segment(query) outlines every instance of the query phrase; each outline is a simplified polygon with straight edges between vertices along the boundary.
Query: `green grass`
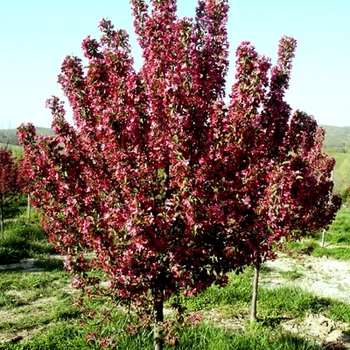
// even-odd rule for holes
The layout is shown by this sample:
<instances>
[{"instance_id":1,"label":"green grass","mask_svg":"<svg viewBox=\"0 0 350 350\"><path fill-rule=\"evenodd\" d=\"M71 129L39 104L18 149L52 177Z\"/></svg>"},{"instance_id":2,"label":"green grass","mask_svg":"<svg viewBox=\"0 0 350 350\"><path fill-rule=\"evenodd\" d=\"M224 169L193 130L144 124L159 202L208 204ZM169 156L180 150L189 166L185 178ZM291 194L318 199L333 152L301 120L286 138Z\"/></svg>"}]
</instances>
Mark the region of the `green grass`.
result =
<instances>
[{"instance_id":1,"label":"green grass","mask_svg":"<svg viewBox=\"0 0 350 350\"><path fill-rule=\"evenodd\" d=\"M5 222L4 240L1 240L0 245L0 264L7 264L21 261L22 259L36 257L55 253L54 247L48 243L46 234L38 224L28 224L23 221Z\"/></svg>"},{"instance_id":2,"label":"green grass","mask_svg":"<svg viewBox=\"0 0 350 350\"><path fill-rule=\"evenodd\" d=\"M297 349L310 350L321 350L323 348L298 336L281 331L277 331L259 324L248 326L244 332L234 332L220 328L212 324L202 323L193 328L187 328L180 332L179 337L179 344L175 349L182 350L210 350L214 349L223 350L232 350L236 349L245 350L274 350L278 349L285 350L293 350ZM87 329L80 327L61 323L51 328L46 333L38 336L25 344L8 344L6 348L0 346L0 349L15 350L38 350L95 349L102 349L97 343L87 343L82 339ZM152 335L150 331L144 331L136 335L129 335L125 334L119 338L117 349L124 350L138 350L143 349L148 350L152 350ZM114 323L114 329L117 333L123 320ZM166 344L164 350L175 348Z\"/></svg>"},{"instance_id":3,"label":"green grass","mask_svg":"<svg viewBox=\"0 0 350 350\"><path fill-rule=\"evenodd\" d=\"M341 208L338 212L335 219L329 228L325 235L325 242L324 247L321 246L322 238L322 232L318 232L314 236L305 238L300 241L296 241L288 242L284 248L292 254L307 254L316 257L327 257L342 260L350 260L350 209L346 208Z\"/></svg>"},{"instance_id":4,"label":"green grass","mask_svg":"<svg viewBox=\"0 0 350 350\"><path fill-rule=\"evenodd\" d=\"M350 166L350 153L348 148L346 153L343 152L325 151L335 159L335 166L333 172L334 189L335 193L342 194L344 190L350 186L350 180L348 175Z\"/></svg>"},{"instance_id":5,"label":"green grass","mask_svg":"<svg viewBox=\"0 0 350 350\"><path fill-rule=\"evenodd\" d=\"M325 257L337 259L342 260L350 260L350 247L327 247L327 244L325 247L321 247L318 240L310 239L305 239L299 242L289 242L287 245L287 250L290 250L291 254L305 254L310 255L316 257Z\"/></svg>"},{"instance_id":6,"label":"green grass","mask_svg":"<svg viewBox=\"0 0 350 350\"><path fill-rule=\"evenodd\" d=\"M339 321L350 323L350 304L347 304L335 301L332 301L328 309L327 310L327 316L334 320Z\"/></svg>"},{"instance_id":7,"label":"green grass","mask_svg":"<svg viewBox=\"0 0 350 350\"><path fill-rule=\"evenodd\" d=\"M339 244L350 245L350 209L346 208L341 208L338 212L335 219L331 225L330 225L329 229L326 233L326 244L335 244L333 245ZM321 240L321 233L316 237Z\"/></svg>"},{"instance_id":8,"label":"green grass","mask_svg":"<svg viewBox=\"0 0 350 350\"><path fill-rule=\"evenodd\" d=\"M323 298L316 297L297 288L260 289L258 306L259 322L250 326L248 316L251 296L252 268L239 275L233 275L226 289L213 286L206 291L194 297L182 300L184 304L191 312L195 311L205 319L195 327L188 327L179 330L179 345L176 349L190 350L209 349L227 350L232 349L300 349L321 350L321 347L296 335L283 331L279 325L283 320L292 318L301 319L308 313L323 313L334 319L350 323L350 306ZM124 328L125 320L123 315L115 313L113 323L97 323L94 319L81 324L81 312L74 305L74 296L66 290L71 277L62 268L61 262L52 258L35 263L36 267L43 268L43 271L28 272L24 271L0 271L0 310L11 312L16 317L0 320L0 332L9 332L13 329L19 330L34 330L41 327L40 331L30 340L15 344L0 345L0 349L14 350L55 349L101 349L97 342L86 342L85 338L90 333L97 333L103 336L117 335L118 349L132 350L141 349L152 349L152 333L150 329L142 329L139 334L127 334ZM206 318L206 314L214 311L221 320L241 318L243 328L233 329L221 327L216 323ZM89 307L100 310L106 305L104 299L87 301ZM268 269L262 269L262 274L269 274ZM168 345L163 349L171 349ZM47 297L50 302L44 302Z\"/></svg>"},{"instance_id":9,"label":"green grass","mask_svg":"<svg viewBox=\"0 0 350 350\"><path fill-rule=\"evenodd\" d=\"M34 271L10 270L0 271L0 312L9 316L0 318L0 333L10 333L14 330L19 331L24 330L28 331L65 321L65 322L73 320L73 324L80 317L81 313L74 305L75 294L69 286L71 278L57 263L53 264L49 259L47 268L42 271Z\"/></svg>"},{"instance_id":10,"label":"green grass","mask_svg":"<svg viewBox=\"0 0 350 350\"><path fill-rule=\"evenodd\" d=\"M57 270L48 272L44 271L5 271L1 272L0 289L1 296L0 297L0 307L9 308L13 306L23 305L27 305L39 299L52 297L55 298L59 296L61 298L63 288L67 286L70 280L70 276L64 271Z\"/></svg>"},{"instance_id":11,"label":"green grass","mask_svg":"<svg viewBox=\"0 0 350 350\"><path fill-rule=\"evenodd\" d=\"M15 158L19 158L23 156L23 151L21 146L17 145L2 143L0 141L0 148L6 148L11 150L13 155Z\"/></svg>"},{"instance_id":12,"label":"green grass","mask_svg":"<svg viewBox=\"0 0 350 350\"><path fill-rule=\"evenodd\" d=\"M289 280L293 281L298 279L304 276L299 272L298 272L296 268L293 268L293 269L286 271L280 271L280 275L284 278L288 280Z\"/></svg>"},{"instance_id":13,"label":"green grass","mask_svg":"<svg viewBox=\"0 0 350 350\"><path fill-rule=\"evenodd\" d=\"M63 268L63 260L54 258L46 258L48 259L43 259L37 260L34 262L34 266L38 268L42 269L45 271L51 271L62 270Z\"/></svg>"},{"instance_id":14,"label":"green grass","mask_svg":"<svg viewBox=\"0 0 350 350\"><path fill-rule=\"evenodd\" d=\"M323 257L323 256L336 259L343 260L349 260L350 258L350 248L343 248L339 247L333 248L326 248L318 247L313 251L312 256L319 257Z\"/></svg>"},{"instance_id":15,"label":"green grass","mask_svg":"<svg viewBox=\"0 0 350 350\"><path fill-rule=\"evenodd\" d=\"M259 316L261 320L288 316L289 317L299 318L304 316L308 312L318 313L325 310L330 304L330 300L317 297L298 288L284 287L273 289L268 289L260 288L258 305ZM213 286L197 296L183 300L185 306L191 311L208 310L212 308L221 308L225 309L227 314L231 316L240 314L242 311L246 313L249 308L252 295L252 269L250 268L243 273L237 276L233 274L230 277L230 281L227 287L221 288ZM227 310L231 307L231 311Z\"/></svg>"}]
</instances>

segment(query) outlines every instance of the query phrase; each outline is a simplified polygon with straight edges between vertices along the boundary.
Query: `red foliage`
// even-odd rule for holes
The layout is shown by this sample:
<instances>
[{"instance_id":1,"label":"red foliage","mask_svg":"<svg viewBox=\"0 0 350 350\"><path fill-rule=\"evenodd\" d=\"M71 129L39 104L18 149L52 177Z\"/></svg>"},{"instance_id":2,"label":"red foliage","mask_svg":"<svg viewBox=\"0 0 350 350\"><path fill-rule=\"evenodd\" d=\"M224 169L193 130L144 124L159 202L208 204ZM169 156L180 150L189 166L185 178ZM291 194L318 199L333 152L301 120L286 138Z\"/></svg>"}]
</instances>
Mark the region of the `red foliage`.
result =
<instances>
[{"instance_id":1,"label":"red foliage","mask_svg":"<svg viewBox=\"0 0 350 350\"><path fill-rule=\"evenodd\" d=\"M18 179L18 164L15 160L12 155L12 151L4 147L0 147L0 233L4 236L4 197L11 194L20 192L21 190Z\"/></svg>"},{"instance_id":2,"label":"red foliage","mask_svg":"<svg viewBox=\"0 0 350 350\"><path fill-rule=\"evenodd\" d=\"M233 234L234 220L233 202L236 190L229 176L235 171L234 155L231 151L232 145L225 141L230 129L230 121L226 116L226 107L222 99L227 68L227 43L225 25L227 6L224 2L200 5L195 22L185 19L175 20L175 7L155 4L151 18L140 10L140 2L134 1L134 10L140 42L144 49L144 64L139 72L134 72L126 32L114 30L110 22L102 21L100 26L103 34L100 42L88 38L83 41L84 54L89 60L88 70L84 72L81 60L75 57L66 57L59 80L74 112L75 128L65 122L63 105L55 96L47 102L54 115L53 128L57 137L36 137L34 126L20 127L19 137L24 148L26 160L31 166L34 185L32 196L33 205L42 209L45 218L44 225L52 240L62 252L70 255L69 268L79 272L92 269L99 269L105 272L110 282L110 290L119 297L137 301L151 290L154 299L165 299L181 289L192 295L206 288L213 282L226 283L225 273L242 266L245 262L240 252L241 233ZM84 251L94 251L95 256L90 262L84 258ZM76 285L86 285L80 275L75 280ZM79 254L75 254L77 246L83 248Z\"/></svg>"},{"instance_id":3,"label":"red foliage","mask_svg":"<svg viewBox=\"0 0 350 350\"><path fill-rule=\"evenodd\" d=\"M325 133L312 117L298 110L291 116L291 107L283 100L285 91L288 87L296 43L293 38L283 37L279 45L277 66L270 68L269 60L258 55L249 43L243 42L237 50L237 81L233 87L229 111L231 115L233 134L237 167L235 183L241 179L241 186L238 186L238 206L235 213L239 212L237 223L239 229L246 233L247 248L243 251L254 256L250 263L256 264L274 256L271 246L272 242L278 242L282 237L301 238L309 233L328 227L340 206L340 197L332 195L333 183L330 176L334 166L334 159L321 151ZM267 78L270 69L270 79Z\"/></svg>"},{"instance_id":4,"label":"red foliage","mask_svg":"<svg viewBox=\"0 0 350 350\"><path fill-rule=\"evenodd\" d=\"M17 182L18 168L15 160L12 155L12 151L4 147L0 147L0 198L7 194L17 191Z\"/></svg>"},{"instance_id":5,"label":"red foliage","mask_svg":"<svg viewBox=\"0 0 350 350\"><path fill-rule=\"evenodd\" d=\"M284 36L280 42L277 65L271 69L270 60L258 55L249 43L243 42L237 50L237 71L230 104L224 102L225 81L228 65L228 48L226 28L228 1L199 0L195 20L176 18L176 0L152 1L153 8L150 14L144 0L132 0L136 31L143 53L143 65L138 73L134 69L127 34L122 30L115 31L110 21L103 20L100 24L102 35L100 42L86 37L82 45L88 64L85 71L80 58L67 56L64 61L59 81L74 113L74 128L65 121L63 104L56 96L47 101L54 117L53 127L56 137L36 137L34 125L20 126L19 135L33 183L33 204L43 212L44 226L52 241L68 258L67 267L76 274L74 284L92 293L91 285L96 285L98 293L111 293L114 297L139 303L152 301L155 305L156 321L162 321L158 304L182 290L191 295L203 290L213 283L225 284L227 272L272 256L271 243L282 237L328 226L339 204L331 193L330 172L334 164L321 150L322 134L313 119L300 112L290 118L291 109L283 99L288 84L296 41ZM109 281L109 289L101 287L98 279L89 277L88 270L103 270ZM91 260L85 255L94 252Z\"/></svg>"}]
</instances>

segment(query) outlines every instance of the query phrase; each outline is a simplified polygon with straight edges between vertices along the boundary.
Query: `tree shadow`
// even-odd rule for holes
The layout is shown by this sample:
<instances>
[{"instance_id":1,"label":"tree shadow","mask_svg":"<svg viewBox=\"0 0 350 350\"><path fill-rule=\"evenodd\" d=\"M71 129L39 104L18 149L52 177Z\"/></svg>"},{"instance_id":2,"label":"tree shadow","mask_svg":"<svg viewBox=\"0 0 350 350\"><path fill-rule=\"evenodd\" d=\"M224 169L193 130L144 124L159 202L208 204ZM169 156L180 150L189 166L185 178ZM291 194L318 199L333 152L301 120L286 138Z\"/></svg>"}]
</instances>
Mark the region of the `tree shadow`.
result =
<instances>
[{"instance_id":1,"label":"tree shadow","mask_svg":"<svg viewBox=\"0 0 350 350\"><path fill-rule=\"evenodd\" d=\"M293 319L293 317L285 317L277 316L275 317L270 317L258 318L257 321L258 322L262 325L266 327L269 327L274 328L282 323L282 322L287 321Z\"/></svg>"},{"instance_id":2,"label":"tree shadow","mask_svg":"<svg viewBox=\"0 0 350 350\"><path fill-rule=\"evenodd\" d=\"M7 262L4 264L0 264L0 271L13 272L31 272L44 271L48 272L55 271L59 270L64 271L64 266L62 258L50 257L45 258L32 259L25 259L20 261L12 262Z\"/></svg>"}]
</instances>

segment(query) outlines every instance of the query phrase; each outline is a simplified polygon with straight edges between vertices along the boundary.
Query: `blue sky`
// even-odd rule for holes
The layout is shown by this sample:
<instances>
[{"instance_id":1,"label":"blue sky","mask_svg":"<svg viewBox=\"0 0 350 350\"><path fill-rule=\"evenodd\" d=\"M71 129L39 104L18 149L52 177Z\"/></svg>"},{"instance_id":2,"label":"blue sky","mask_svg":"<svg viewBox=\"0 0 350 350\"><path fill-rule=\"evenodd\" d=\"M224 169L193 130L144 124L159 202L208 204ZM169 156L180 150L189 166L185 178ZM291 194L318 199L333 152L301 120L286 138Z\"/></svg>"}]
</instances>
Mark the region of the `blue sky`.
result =
<instances>
[{"instance_id":1,"label":"blue sky","mask_svg":"<svg viewBox=\"0 0 350 350\"><path fill-rule=\"evenodd\" d=\"M82 57L81 42L87 35L99 39L98 23L103 18L109 18L117 28L126 29L130 35L136 64L141 65L141 53L136 41L132 24L133 20L128 0L0 0L0 128L17 128L21 123L32 122L37 126L50 127L52 119L50 112L45 107L45 100L52 95L62 96L60 88L56 82L64 56L72 54ZM233 82L235 57L234 53L240 42L248 40L255 46L258 52L270 57L275 62L278 42L281 36L286 35L293 36L298 42L290 86L286 99L293 109L299 109L313 115L319 124L342 126L350 126L350 111L348 106L350 97L350 47L349 43L350 23L350 0L231 0L228 27L230 47L230 69L228 79L228 91ZM178 0L178 16L194 16L197 0ZM69 112L67 119L71 121ZM70 106L66 105L67 112Z\"/></svg>"}]
</instances>

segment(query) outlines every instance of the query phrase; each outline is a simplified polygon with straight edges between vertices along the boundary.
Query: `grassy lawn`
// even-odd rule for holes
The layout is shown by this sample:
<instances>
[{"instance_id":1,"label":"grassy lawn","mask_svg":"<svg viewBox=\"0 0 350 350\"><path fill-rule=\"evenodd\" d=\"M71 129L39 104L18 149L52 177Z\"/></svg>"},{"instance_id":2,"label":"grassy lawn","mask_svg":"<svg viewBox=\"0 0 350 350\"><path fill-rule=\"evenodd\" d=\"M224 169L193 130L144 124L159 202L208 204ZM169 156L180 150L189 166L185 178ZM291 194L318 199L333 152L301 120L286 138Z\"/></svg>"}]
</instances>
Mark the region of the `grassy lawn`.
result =
<instances>
[{"instance_id":1,"label":"grassy lawn","mask_svg":"<svg viewBox=\"0 0 350 350\"><path fill-rule=\"evenodd\" d=\"M24 221L6 222L5 240L0 244L0 350L101 349L100 343L85 341L90 333L97 333L104 337L114 337L117 342L117 349L133 350L152 349L152 330L143 328L138 334L129 334L125 332L126 316L125 310L114 309L112 322L101 322L83 315L82 311L75 306L75 299L79 293L70 287L71 276L64 271L61 257L53 256L54 250L47 242L46 236L38 224L28 224ZM296 287L284 286L276 288L268 288L260 287L258 307L259 321L253 325L249 323L249 312L253 271L248 267L243 274L230 276L230 281L226 289L213 286L206 291L192 298L181 300L189 313L195 313L204 319L195 326L178 330L179 344L176 349L190 350L215 349L221 350L236 349L287 349L321 350L327 347L299 334L288 331L282 326L286 322L293 321L300 322L310 315L322 315L333 322L342 322L347 324L344 333L350 335L350 304L316 296ZM320 247L321 233L298 243L289 243L288 248L297 257L306 252L314 256L327 256L348 261L350 254L350 210L342 209L327 234L325 247ZM287 281L296 281L303 276L296 267L280 273L280 277ZM105 299L92 299L87 301L87 306L100 313L110 302ZM31 265L3 265L16 262L24 258L31 258ZM272 273L269 269L263 267L261 273L262 278ZM174 313L168 312L167 317L174 318ZM137 317L133 317L132 321L137 326ZM175 348L166 344L165 349Z\"/></svg>"},{"instance_id":2,"label":"grassy lawn","mask_svg":"<svg viewBox=\"0 0 350 350\"><path fill-rule=\"evenodd\" d=\"M323 256L343 260L350 260L350 208L341 208L338 212L334 221L331 225L326 233L324 247L321 246L322 236L322 232L317 233L314 237L310 237L298 242L291 242L287 244L287 249L294 253L306 253L316 257L321 257Z\"/></svg>"},{"instance_id":3,"label":"grassy lawn","mask_svg":"<svg viewBox=\"0 0 350 350\"><path fill-rule=\"evenodd\" d=\"M90 332L99 332L107 335L111 333L118 336L118 349L152 349L152 337L151 330L145 329L138 334L126 334L123 327L125 316L124 312L116 313L114 322L102 326L94 321L81 325L82 314L74 305L74 293L69 286L69 277L62 269L60 261L51 260L42 261L34 267L41 267L42 271L4 270L0 271L0 291L3 296L0 300L0 333L10 339L14 332L20 336L12 338L12 343L0 344L0 349L100 349L98 344L85 342L86 335ZM193 298L182 300L189 312L196 312L204 318L197 326L181 330L178 349L318 349L322 347L297 335L284 331L279 325L283 319L301 318L308 312L316 313L324 312L337 319L345 319L335 308L337 303L315 297L298 289L282 288L275 290L261 289L259 305L261 318L257 324L250 325L248 321L248 313L251 294L251 282L252 272L249 268L244 274L233 276L227 288L212 287L205 292ZM94 306L102 309L103 300ZM349 310L340 309L347 315ZM164 349L171 349L169 345Z\"/></svg>"}]
</instances>

